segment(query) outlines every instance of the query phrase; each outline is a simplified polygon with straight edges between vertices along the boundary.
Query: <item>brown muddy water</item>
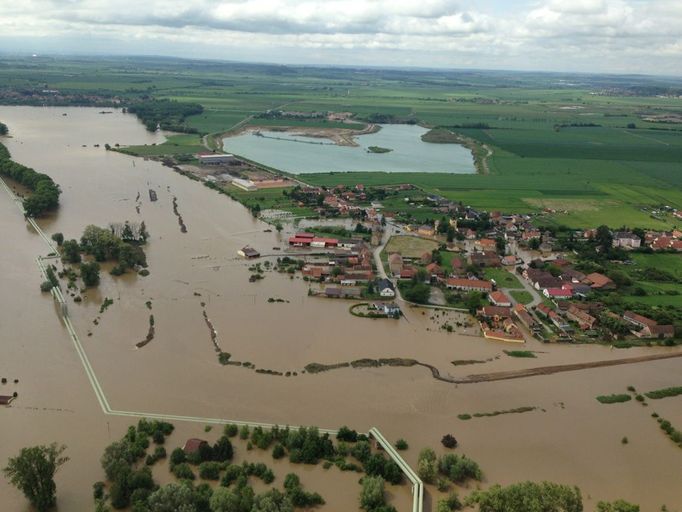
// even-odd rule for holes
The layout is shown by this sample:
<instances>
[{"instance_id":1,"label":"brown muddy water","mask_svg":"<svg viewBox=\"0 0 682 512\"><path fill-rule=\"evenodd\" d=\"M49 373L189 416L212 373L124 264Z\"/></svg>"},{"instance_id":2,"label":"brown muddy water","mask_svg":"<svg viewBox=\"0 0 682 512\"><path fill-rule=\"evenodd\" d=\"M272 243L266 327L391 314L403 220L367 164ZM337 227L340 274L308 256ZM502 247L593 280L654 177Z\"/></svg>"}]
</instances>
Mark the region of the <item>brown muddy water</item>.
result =
<instances>
[{"instance_id":1,"label":"brown muddy water","mask_svg":"<svg viewBox=\"0 0 682 512\"><path fill-rule=\"evenodd\" d=\"M146 251L151 275L114 278L103 272L101 286L78 305L69 299L70 315L112 409L335 428L345 423L361 431L376 425L390 441L403 437L411 444L404 457L413 464L422 446L438 447L442 434L453 433L460 442L460 451L480 462L486 477L483 486L531 479L576 484L582 489L588 511L601 499L624 498L642 505L642 510L682 510L682 451L663 435L650 413L657 411L682 429L681 398L601 406L594 397L624 391L629 384L643 391L682 384L682 360L676 359L506 381L459 386L435 381L425 367L342 369L314 375L300 373L309 362L334 363L362 358L401 357L418 359L451 376L643 355L664 349L611 350L607 347L526 345L539 353L537 359L515 359L502 353L508 346L474 337L435 330L428 314L408 309L402 321L353 318L348 312L349 302L311 298L303 281L268 271L260 282L248 283L250 264L237 257L236 250L248 244L266 254L285 254L285 234L263 231L271 227L254 219L241 205L158 164L104 150L104 145L162 142L163 135L147 133L132 115L98 115L97 109L0 107L0 119L8 125L13 137L4 139L15 160L49 174L63 189L60 212L39 222L48 235L60 230L68 238L78 238L87 224L144 220L151 235ZM68 445L71 459L57 478L60 510L90 510L92 482L103 477L98 460L105 445L121 436L132 420L103 414L50 296L39 292L40 277L34 258L46 250L4 191L0 189L0 216L2 283L0 290L0 375L21 381L0 387L0 393L17 390L19 399L0 411L0 462L25 445L57 441ZM325 510L357 510L357 476L319 468L298 471L306 488L320 492L328 503ZM297 371L298 377L264 376L246 368L219 365L201 302L217 334L216 343L234 359L281 372ZM29 510L22 496L0 479L0 503L2 510ZM462 421L456 415L509 409L536 405L538 411ZM174 422L178 431L169 442L179 444L188 436L203 437L203 424ZM394 504L401 510L409 509L409 489L392 489ZM155 317L155 339L139 350L134 346L147 335L149 314ZM182 234L173 207L173 197L188 232ZM481 360L487 362L454 367L451 360ZM106 296L115 302L100 315L99 307ZM438 493L428 487L427 511ZM158 201L150 203L148 189L157 191ZM268 304L270 296L290 302Z\"/></svg>"}]
</instances>

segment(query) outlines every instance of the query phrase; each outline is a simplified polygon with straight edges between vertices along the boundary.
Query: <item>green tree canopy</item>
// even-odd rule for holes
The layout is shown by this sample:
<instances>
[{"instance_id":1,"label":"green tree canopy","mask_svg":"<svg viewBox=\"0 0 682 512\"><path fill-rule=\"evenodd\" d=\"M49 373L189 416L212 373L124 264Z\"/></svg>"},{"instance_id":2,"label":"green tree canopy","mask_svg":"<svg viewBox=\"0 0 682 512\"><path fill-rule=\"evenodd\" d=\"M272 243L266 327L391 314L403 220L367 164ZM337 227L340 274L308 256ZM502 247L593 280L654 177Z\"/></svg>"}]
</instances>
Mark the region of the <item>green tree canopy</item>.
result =
<instances>
[{"instance_id":1,"label":"green tree canopy","mask_svg":"<svg viewBox=\"0 0 682 512\"><path fill-rule=\"evenodd\" d=\"M582 512L583 508L581 494L579 488L547 482L537 483L528 481L504 487L494 485L486 491L476 491L466 501L467 505L478 504L480 512Z\"/></svg>"},{"instance_id":2,"label":"green tree canopy","mask_svg":"<svg viewBox=\"0 0 682 512\"><path fill-rule=\"evenodd\" d=\"M7 466L3 470L10 483L23 492L26 497L36 508L40 512L45 512L56 505L56 485L54 481L54 476L59 467L70 459L62 455L66 448L53 443L48 446L41 445L22 449L18 456L9 459Z\"/></svg>"}]
</instances>

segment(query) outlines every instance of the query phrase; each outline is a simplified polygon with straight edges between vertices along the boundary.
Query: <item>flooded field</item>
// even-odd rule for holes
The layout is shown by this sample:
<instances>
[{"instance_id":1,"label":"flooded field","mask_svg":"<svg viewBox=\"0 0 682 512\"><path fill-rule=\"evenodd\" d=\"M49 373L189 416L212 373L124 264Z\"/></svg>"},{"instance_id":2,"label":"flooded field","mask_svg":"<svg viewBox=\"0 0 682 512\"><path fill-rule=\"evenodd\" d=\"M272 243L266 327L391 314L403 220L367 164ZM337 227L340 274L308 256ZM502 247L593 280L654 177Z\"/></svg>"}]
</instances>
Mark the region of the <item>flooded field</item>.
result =
<instances>
[{"instance_id":1,"label":"flooded field","mask_svg":"<svg viewBox=\"0 0 682 512\"><path fill-rule=\"evenodd\" d=\"M328 139L307 137L288 132L261 131L259 136L250 131L223 140L224 150L274 168L296 174L323 172L374 171L391 172L448 172L461 174L475 172L471 150L456 144L437 144L423 142L420 137L429 130L415 125L383 125L378 132L356 136L357 147L336 145ZM374 153L370 151L371 146L391 150L383 153Z\"/></svg>"},{"instance_id":2,"label":"flooded field","mask_svg":"<svg viewBox=\"0 0 682 512\"><path fill-rule=\"evenodd\" d=\"M361 431L376 425L390 441L403 437L411 444L404 457L413 464L422 446L439 448L442 435L450 432L461 442L458 450L479 462L486 476L484 485L533 479L579 485L590 511L598 500L622 498L642 504L643 511L680 508L682 496L679 479L682 451L662 434L650 413L658 411L680 429L682 425L680 397L651 402L647 408L635 402L602 406L594 396L624 391L629 384L643 391L682 384L682 358L514 380L457 386L434 380L426 367L346 369L303 375L304 365L313 362L329 364L363 358L401 357L418 359L452 376L644 355L673 349L610 350L606 347L545 345L529 341L527 349L537 351L537 359L517 359L504 354L507 345L436 329L429 315L409 308L401 321L360 319L348 314L348 302L307 297L307 283L269 271L260 282L249 283L249 263L237 257L237 250L248 244L273 260L284 251L287 233L265 232L269 226L253 218L243 206L154 162L105 151L103 145L161 142L163 135L147 133L132 115L99 115L96 109L0 107L0 119L9 126L13 138L3 139L15 160L49 174L63 189L59 214L39 221L46 233L63 232L66 238L79 238L85 225L144 220L152 237L146 247L150 275L113 277L103 271L101 285L80 304L69 302L69 312L109 404L117 410L336 428L344 423ZM4 190L0 190L0 232L4 238L0 261L4 271L0 297L1 376L20 381L6 386L20 393L12 407L0 409L0 462L26 445L56 441L68 444L71 460L57 477L60 510L86 510L92 506L91 484L102 477L98 459L105 445L121 436L133 419L104 415L49 295L38 292L41 279L34 259L46 248L28 226ZM307 488L320 492L329 504L325 510L351 510L357 507L357 478L316 468L302 478ZM294 377L263 375L249 369L219 364L203 310L219 334L215 342L235 359L266 369L299 373ZM28 510L22 496L0 479L0 505L6 510ZM503 410L525 406L540 408L528 413L459 420L457 414ZM203 424L174 422L177 428L170 443L181 444L186 437L203 435ZM155 338L140 350L134 346L147 334L150 301L155 320ZM397 489L393 504L406 511L410 502L408 486ZM174 198L188 232L182 233L173 206ZM106 296L115 302L102 314L99 309ZM454 366L452 360L475 360L481 363ZM158 201L149 201L148 189L156 190ZM268 303L270 297L289 301ZM428 487L429 501L436 491Z\"/></svg>"}]
</instances>

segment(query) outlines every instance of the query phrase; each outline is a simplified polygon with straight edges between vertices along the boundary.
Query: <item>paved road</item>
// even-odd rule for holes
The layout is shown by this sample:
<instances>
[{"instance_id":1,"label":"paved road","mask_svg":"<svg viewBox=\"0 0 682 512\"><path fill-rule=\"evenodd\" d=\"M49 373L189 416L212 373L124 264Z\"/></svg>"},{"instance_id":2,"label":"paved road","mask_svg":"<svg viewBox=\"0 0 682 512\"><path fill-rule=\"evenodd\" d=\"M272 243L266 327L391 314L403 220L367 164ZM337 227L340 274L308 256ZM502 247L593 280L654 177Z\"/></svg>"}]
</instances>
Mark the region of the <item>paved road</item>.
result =
<instances>
[{"instance_id":1,"label":"paved road","mask_svg":"<svg viewBox=\"0 0 682 512\"><path fill-rule=\"evenodd\" d=\"M514 274L518 277L518 281L521 283L525 290L530 293L533 299L526 307L534 307L538 305L543 301L542 297L536 289L525 279L519 275L514 272ZM504 289L505 294L509 295L512 301L516 302L513 297L509 293L512 289Z\"/></svg>"}]
</instances>

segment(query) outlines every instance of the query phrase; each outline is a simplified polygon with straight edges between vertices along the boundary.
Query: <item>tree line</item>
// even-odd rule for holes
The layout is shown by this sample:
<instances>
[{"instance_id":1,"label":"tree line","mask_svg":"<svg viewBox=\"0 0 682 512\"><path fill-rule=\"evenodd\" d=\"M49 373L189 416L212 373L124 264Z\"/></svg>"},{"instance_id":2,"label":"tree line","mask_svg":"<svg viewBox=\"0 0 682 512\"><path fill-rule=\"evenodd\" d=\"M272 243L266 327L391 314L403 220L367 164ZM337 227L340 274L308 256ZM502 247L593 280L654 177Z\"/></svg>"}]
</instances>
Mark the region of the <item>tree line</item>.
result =
<instances>
[{"instance_id":1,"label":"tree line","mask_svg":"<svg viewBox=\"0 0 682 512\"><path fill-rule=\"evenodd\" d=\"M195 128L188 127L185 123L185 119L190 116L200 114L204 111L202 105L195 103L191 103L179 102L165 99L161 100L149 99L133 104L128 107L128 112L133 113L143 122L149 131L154 131L159 127L164 130L188 133L199 133Z\"/></svg>"},{"instance_id":2,"label":"tree line","mask_svg":"<svg viewBox=\"0 0 682 512\"><path fill-rule=\"evenodd\" d=\"M12 161L9 151L4 145L0 143L0 174L1 174L17 182L31 190L31 195L23 200L23 205L26 215L32 217L37 217L47 212L55 210L59 204L59 196L61 191L58 185L46 174L39 173L32 169L16 162Z\"/></svg>"}]
</instances>

